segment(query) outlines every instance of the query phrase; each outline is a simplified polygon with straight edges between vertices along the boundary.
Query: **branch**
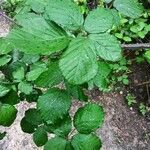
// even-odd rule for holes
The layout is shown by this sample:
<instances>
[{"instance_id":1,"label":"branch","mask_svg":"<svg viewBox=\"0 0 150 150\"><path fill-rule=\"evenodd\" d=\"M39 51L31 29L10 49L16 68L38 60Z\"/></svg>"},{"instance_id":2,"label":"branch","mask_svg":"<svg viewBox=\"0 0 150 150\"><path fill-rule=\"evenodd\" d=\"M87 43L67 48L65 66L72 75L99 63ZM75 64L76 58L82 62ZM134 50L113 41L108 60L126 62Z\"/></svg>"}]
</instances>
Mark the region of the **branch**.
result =
<instances>
[{"instance_id":1,"label":"branch","mask_svg":"<svg viewBox=\"0 0 150 150\"><path fill-rule=\"evenodd\" d=\"M139 43L141 44L138 43L136 44L122 44L121 47L125 49L133 49L131 50L138 49L143 49L150 48L150 43Z\"/></svg>"}]
</instances>

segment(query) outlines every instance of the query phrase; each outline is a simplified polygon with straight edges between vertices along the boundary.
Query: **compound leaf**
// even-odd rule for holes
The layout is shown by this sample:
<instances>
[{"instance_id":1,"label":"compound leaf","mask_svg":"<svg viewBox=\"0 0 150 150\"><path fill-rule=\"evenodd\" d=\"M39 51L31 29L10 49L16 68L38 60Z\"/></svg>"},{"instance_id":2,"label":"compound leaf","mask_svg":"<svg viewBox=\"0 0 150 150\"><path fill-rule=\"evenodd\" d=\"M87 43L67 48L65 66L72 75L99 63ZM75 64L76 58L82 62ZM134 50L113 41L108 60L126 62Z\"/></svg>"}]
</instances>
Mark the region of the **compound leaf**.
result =
<instances>
[{"instance_id":1,"label":"compound leaf","mask_svg":"<svg viewBox=\"0 0 150 150\"><path fill-rule=\"evenodd\" d=\"M79 108L74 117L74 125L79 132L82 133L87 134L91 133L91 132L96 130L97 128L102 126L104 119L104 112L102 107L98 105L94 104L88 104L83 107Z\"/></svg>"},{"instance_id":2,"label":"compound leaf","mask_svg":"<svg viewBox=\"0 0 150 150\"><path fill-rule=\"evenodd\" d=\"M98 66L96 58L95 48L92 42L87 38L81 37L77 37L79 38L73 39L68 48L62 57L59 64L61 71L64 76L70 83L75 84L81 84L88 81L93 78L96 74L98 69Z\"/></svg>"}]
</instances>

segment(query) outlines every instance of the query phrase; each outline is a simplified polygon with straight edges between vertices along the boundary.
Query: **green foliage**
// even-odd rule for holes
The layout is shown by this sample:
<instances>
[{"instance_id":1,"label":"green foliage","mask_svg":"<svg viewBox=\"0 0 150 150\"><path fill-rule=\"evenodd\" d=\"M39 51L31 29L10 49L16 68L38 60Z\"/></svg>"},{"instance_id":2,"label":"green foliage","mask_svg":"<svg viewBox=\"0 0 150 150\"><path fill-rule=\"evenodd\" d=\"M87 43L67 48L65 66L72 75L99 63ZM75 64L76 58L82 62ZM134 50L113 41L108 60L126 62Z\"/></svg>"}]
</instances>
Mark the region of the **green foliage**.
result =
<instances>
[{"instance_id":1,"label":"green foliage","mask_svg":"<svg viewBox=\"0 0 150 150\"><path fill-rule=\"evenodd\" d=\"M149 64L150 62L150 50L149 50L145 52L144 56Z\"/></svg>"},{"instance_id":2,"label":"green foliage","mask_svg":"<svg viewBox=\"0 0 150 150\"><path fill-rule=\"evenodd\" d=\"M145 116L145 115L150 113L150 107L147 106L142 103L140 103L139 110L142 115Z\"/></svg>"},{"instance_id":3,"label":"green foliage","mask_svg":"<svg viewBox=\"0 0 150 150\"><path fill-rule=\"evenodd\" d=\"M44 150L56 149L57 150L99 150L102 144L99 138L95 136L95 130L103 125L104 119L104 112L102 107L96 104L91 103L84 91L89 87L90 90L96 85L101 91L107 91L110 80L111 73L128 70L126 61L122 57L122 52L121 45L117 38L123 39L125 41L132 41L129 37L120 34L119 30L116 37L110 33L116 32L120 25L120 13L132 18L136 18L142 15L143 9L139 3L135 0L132 2L128 0L127 2L119 0L112 1L108 0L99 4L101 7L89 12L86 0L80 0L75 3L71 0L18 0L8 0L3 8L7 7L6 12L13 11L8 15L14 16L15 22L8 36L0 39L0 125L9 126L13 123L16 117L17 111L14 105L25 100L30 103L36 101L37 107L26 111L20 123L22 130L27 133L33 134L33 140L37 146L44 146ZM133 23L130 27L131 32L135 33L138 27L138 35L143 38L147 33L144 31L149 31L149 26L147 26L147 18L146 22L134 21L138 24ZM72 99L76 99L82 101L86 101L85 106L78 109L75 115L70 117L69 111L71 107ZM113 3L115 8L111 9L105 8L105 2L109 4ZM128 84L126 73L121 80L124 84ZM54 138L48 139L48 133L55 134ZM79 133L72 137L72 132L76 129ZM5 135L2 132L0 139ZM126 19L123 24L125 25Z\"/></svg>"},{"instance_id":4,"label":"green foliage","mask_svg":"<svg viewBox=\"0 0 150 150\"><path fill-rule=\"evenodd\" d=\"M133 104L137 103L135 99L135 96L131 95L133 94L128 93L126 97L126 98L128 105L128 106L132 106Z\"/></svg>"},{"instance_id":5,"label":"green foliage","mask_svg":"<svg viewBox=\"0 0 150 150\"><path fill-rule=\"evenodd\" d=\"M83 107L84 108L79 108L75 115L74 120L74 126L77 128L78 132L86 134L92 133L91 132L96 130L98 127L102 126L104 119L104 115L103 108L98 106L99 105L93 104L88 104Z\"/></svg>"}]
</instances>

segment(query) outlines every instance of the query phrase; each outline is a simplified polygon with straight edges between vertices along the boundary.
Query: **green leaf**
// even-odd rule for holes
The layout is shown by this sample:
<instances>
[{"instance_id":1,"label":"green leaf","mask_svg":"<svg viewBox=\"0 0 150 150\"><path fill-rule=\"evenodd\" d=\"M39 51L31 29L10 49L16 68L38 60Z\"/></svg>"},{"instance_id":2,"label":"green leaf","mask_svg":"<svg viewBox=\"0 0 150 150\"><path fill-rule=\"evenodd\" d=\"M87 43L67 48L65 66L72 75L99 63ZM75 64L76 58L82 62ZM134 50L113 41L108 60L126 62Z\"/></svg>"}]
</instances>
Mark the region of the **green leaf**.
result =
<instances>
[{"instance_id":1,"label":"green leaf","mask_svg":"<svg viewBox=\"0 0 150 150\"><path fill-rule=\"evenodd\" d=\"M104 2L109 3L113 0L104 0Z\"/></svg>"},{"instance_id":2,"label":"green leaf","mask_svg":"<svg viewBox=\"0 0 150 150\"><path fill-rule=\"evenodd\" d=\"M69 41L69 40L66 34L62 29L58 27L54 24L50 22L49 23L44 20L45 19L40 16L36 15L26 14L28 15L24 15L20 16L18 23L23 27L21 28L16 28L12 29L10 33L7 38L11 43L15 45L15 48L28 54L49 54L62 50L68 45Z\"/></svg>"},{"instance_id":3,"label":"green leaf","mask_svg":"<svg viewBox=\"0 0 150 150\"><path fill-rule=\"evenodd\" d=\"M99 62L98 65L99 63L99 67L97 75L94 77L93 81L96 86L101 90L104 91L108 89L108 81L107 80L108 76L111 72L111 70L108 64L104 62Z\"/></svg>"},{"instance_id":4,"label":"green leaf","mask_svg":"<svg viewBox=\"0 0 150 150\"><path fill-rule=\"evenodd\" d=\"M83 23L83 17L78 6L73 2L70 0L56 0L58 1L53 0L49 0L49 2L46 9L46 13L49 19L55 22L59 25L67 29L72 30L77 30L81 28Z\"/></svg>"},{"instance_id":5,"label":"green leaf","mask_svg":"<svg viewBox=\"0 0 150 150\"><path fill-rule=\"evenodd\" d=\"M27 73L26 76L27 81L35 81L41 74L47 70L46 65L45 63L36 63L32 65L30 70L31 71Z\"/></svg>"},{"instance_id":6,"label":"green leaf","mask_svg":"<svg viewBox=\"0 0 150 150\"><path fill-rule=\"evenodd\" d=\"M104 32L112 28L113 22L113 17L109 10L105 8L98 8L90 12L86 19L85 18L85 22L84 27L87 32L92 33L99 33Z\"/></svg>"},{"instance_id":7,"label":"green leaf","mask_svg":"<svg viewBox=\"0 0 150 150\"><path fill-rule=\"evenodd\" d=\"M89 35L89 37L93 42L95 46L98 57L99 56L105 60L111 61L115 61L119 60L122 56L122 52L121 47L119 43L116 38L117 37L113 37L115 36L108 34L110 33L105 33L101 34L93 34Z\"/></svg>"},{"instance_id":8,"label":"green leaf","mask_svg":"<svg viewBox=\"0 0 150 150\"><path fill-rule=\"evenodd\" d=\"M23 80L25 75L25 72L24 67L21 67L19 68L13 72L13 75L14 79L18 80L19 81Z\"/></svg>"},{"instance_id":9,"label":"green leaf","mask_svg":"<svg viewBox=\"0 0 150 150\"><path fill-rule=\"evenodd\" d=\"M39 127L35 132L33 135L33 140L35 144L39 147L44 145L48 140L48 136L47 133L43 127Z\"/></svg>"},{"instance_id":10,"label":"green leaf","mask_svg":"<svg viewBox=\"0 0 150 150\"><path fill-rule=\"evenodd\" d=\"M88 97L84 94L83 87L79 85L75 85L69 84L67 81L65 84L67 92L74 98L81 101L87 101L88 99Z\"/></svg>"},{"instance_id":11,"label":"green leaf","mask_svg":"<svg viewBox=\"0 0 150 150\"><path fill-rule=\"evenodd\" d=\"M8 40L4 38L0 38L0 55L10 53L8 52L12 51L13 47L11 43L10 44L10 40L9 42Z\"/></svg>"},{"instance_id":12,"label":"green leaf","mask_svg":"<svg viewBox=\"0 0 150 150\"><path fill-rule=\"evenodd\" d=\"M46 92L46 93L39 97L37 105L38 108L44 121L48 123L46 124L53 124L57 122L59 120L63 118L64 118L65 115L67 115L69 109L71 104L71 99L67 93L65 91L57 89L51 89Z\"/></svg>"},{"instance_id":13,"label":"green leaf","mask_svg":"<svg viewBox=\"0 0 150 150\"><path fill-rule=\"evenodd\" d=\"M25 117L23 119L22 117L21 123L20 123L22 131L26 133L31 133L29 134L34 133L36 127L37 129L37 126L33 125L27 121Z\"/></svg>"},{"instance_id":14,"label":"green leaf","mask_svg":"<svg viewBox=\"0 0 150 150\"><path fill-rule=\"evenodd\" d=\"M8 94L1 98L0 99L1 102L6 104L15 105L19 103L20 102L17 91L16 91L12 89L7 93Z\"/></svg>"},{"instance_id":15,"label":"green leaf","mask_svg":"<svg viewBox=\"0 0 150 150\"><path fill-rule=\"evenodd\" d=\"M32 92L33 88L31 84L26 82L20 82L18 85L18 89L22 92L28 95Z\"/></svg>"},{"instance_id":16,"label":"green leaf","mask_svg":"<svg viewBox=\"0 0 150 150\"><path fill-rule=\"evenodd\" d=\"M40 87L51 87L60 83L63 79L63 77L58 65L58 62L53 62L55 63L51 63L49 66L48 70L44 72L36 79L35 84Z\"/></svg>"},{"instance_id":17,"label":"green leaf","mask_svg":"<svg viewBox=\"0 0 150 150\"><path fill-rule=\"evenodd\" d=\"M101 127L104 121L104 112L102 107L96 104L88 104L83 107L79 108L74 117L74 125L79 132L81 133L88 134L94 131L98 128Z\"/></svg>"},{"instance_id":18,"label":"green leaf","mask_svg":"<svg viewBox=\"0 0 150 150\"><path fill-rule=\"evenodd\" d=\"M117 10L113 9L110 9L110 11L113 17L113 25L117 27L121 25L121 18Z\"/></svg>"},{"instance_id":19,"label":"green leaf","mask_svg":"<svg viewBox=\"0 0 150 150\"><path fill-rule=\"evenodd\" d=\"M51 139L45 144L44 149L45 150L66 150L67 142L66 140L60 137L56 137Z\"/></svg>"},{"instance_id":20,"label":"green leaf","mask_svg":"<svg viewBox=\"0 0 150 150\"><path fill-rule=\"evenodd\" d=\"M43 123L40 113L37 109L31 108L33 109L28 109L25 113L25 117L26 121L33 125L37 126Z\"/></svg>"},{"instance_id":21,"label":"green leaf","mask_svg":"<svg viewBox=\"0 0 150 150\"><path fill-rule=\"evenodd\" d=\"M84 134L78 134L74 136L71 143L74 149L77 150L100 150L100 149L102 146L101 140L95 135L91 134L86 135Z\"/></svg>"},{"instance_id":22,"label":"green leaf","mask_svg":"<svg viewBox=\"0 0 150 150\"><path fill-rule=\"evenodd\" d=\"M68 116L62 120L60 120L57 124L51 125L47 125L46 127L47 131L51 133L55 133L57 136L66 137L67 137L70 132L72 128L72 123L71 118L72 117Z\"/></svg>"},{"instance_id":23,"label":"green leaf","mask_svg":"<svg viewBox=\"0 0 150 150\"><path fill-rule=\"evenodd\" d=\"M6 95L10 90L11 89L3 85L0 85L0 97L2 97Z\"/></svg>"},{"instance_id":24,"label":"green leaf","mask_svg":"<svg viewBox=\"0 0 150 150\"><path fill-rule=\"evenodd\" d=\"M1 140L6 136L6 132L1 133L0 131L0 140Z\"/></svg>"},{"instance_id":25,"label":"green leaf","mask_svg":"<svg viewBox=\"0 0 150 150\"><path fill-rule=\"evenodd\" d=\"M11 57L10 55L3 55L5 56L0 56L0 67L6 65L9 61L10 63Z\"/></svg>"},{"instance_id":26,"label":"green leaf","mask_svg":"<svg viewBox=\"0 0 150 150\"><path fill-rule=\"evenodd\" d=\"M8 104L4 104L0 103L0 125L4 126L8 126L7 127L11 125L14 121L16 117L17 111L17 109L13 106Z\"/></svg>"},{"instance_id":27,"label":"green leaf","mask_svg":"<svg viewBox=\"0 0 150 150\"><path fill-rule=\"evenodd\" d=\"M123 14L129 17L133 18L137 18L141 16L143 12L144 8L142 6L138 1L139 0L115 0L113 6L114 4L114 7Z\"/></svg>"},{"instance_id":28,"label":"green leaf","mask_svg":"<svg viewBox=\"0 0 150 150\"><path fill-rule=\"evenodd\" d=\"M44 13L46 5L47 5L48 0L33 0L35 1L31 0L27 0L25 4L31 7L32 10L37 13Z\"/></svg>"},{"instance_id":29,"label":"green leaf","mask_svg":"<svg viewBox=\"0 0 150 150\"><path fill-rule=\"evenodd\" d=\"M98 69L98 66L96 58L95 48L92 42L87 38L81 37L77 37L79 38L73 39L65 53L63 55L60 61L60 63L59 65L63 75L70 83L75 84L81 84L86 82L93 78L96 74Z\"/></svg>"},{"instance_id":30,"label":"green leaf","mask_svg":"<svg viewBox=\"0 0 150 150\"><path fill-rule=\"evenodd\" d=\"M150 50L149 50L145 52L144 56L149 63L150 63Z\"/></svg>"}]
</instances>

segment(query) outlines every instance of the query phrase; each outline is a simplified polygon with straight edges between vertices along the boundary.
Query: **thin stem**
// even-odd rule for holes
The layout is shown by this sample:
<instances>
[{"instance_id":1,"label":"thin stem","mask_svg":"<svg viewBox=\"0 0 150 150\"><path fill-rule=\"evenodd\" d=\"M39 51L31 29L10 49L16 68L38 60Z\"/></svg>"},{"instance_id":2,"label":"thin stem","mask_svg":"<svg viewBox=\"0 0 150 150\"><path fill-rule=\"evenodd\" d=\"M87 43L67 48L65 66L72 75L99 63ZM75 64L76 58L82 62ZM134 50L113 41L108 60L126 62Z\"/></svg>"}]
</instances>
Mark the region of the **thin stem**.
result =
<instances>
[{"instance_id":1,"label":"thin stem","mask_svg":"<svg viewBox=\"0 0 150 150\"><path fill-rule=\"evenodd\" d=\"M132 49L130 50L139 49L145 49L150 48L150 43L138 43L134 44L122 44L121 47L125 49L129 49L127 50Z\"/></svg>"}]
</instances>

